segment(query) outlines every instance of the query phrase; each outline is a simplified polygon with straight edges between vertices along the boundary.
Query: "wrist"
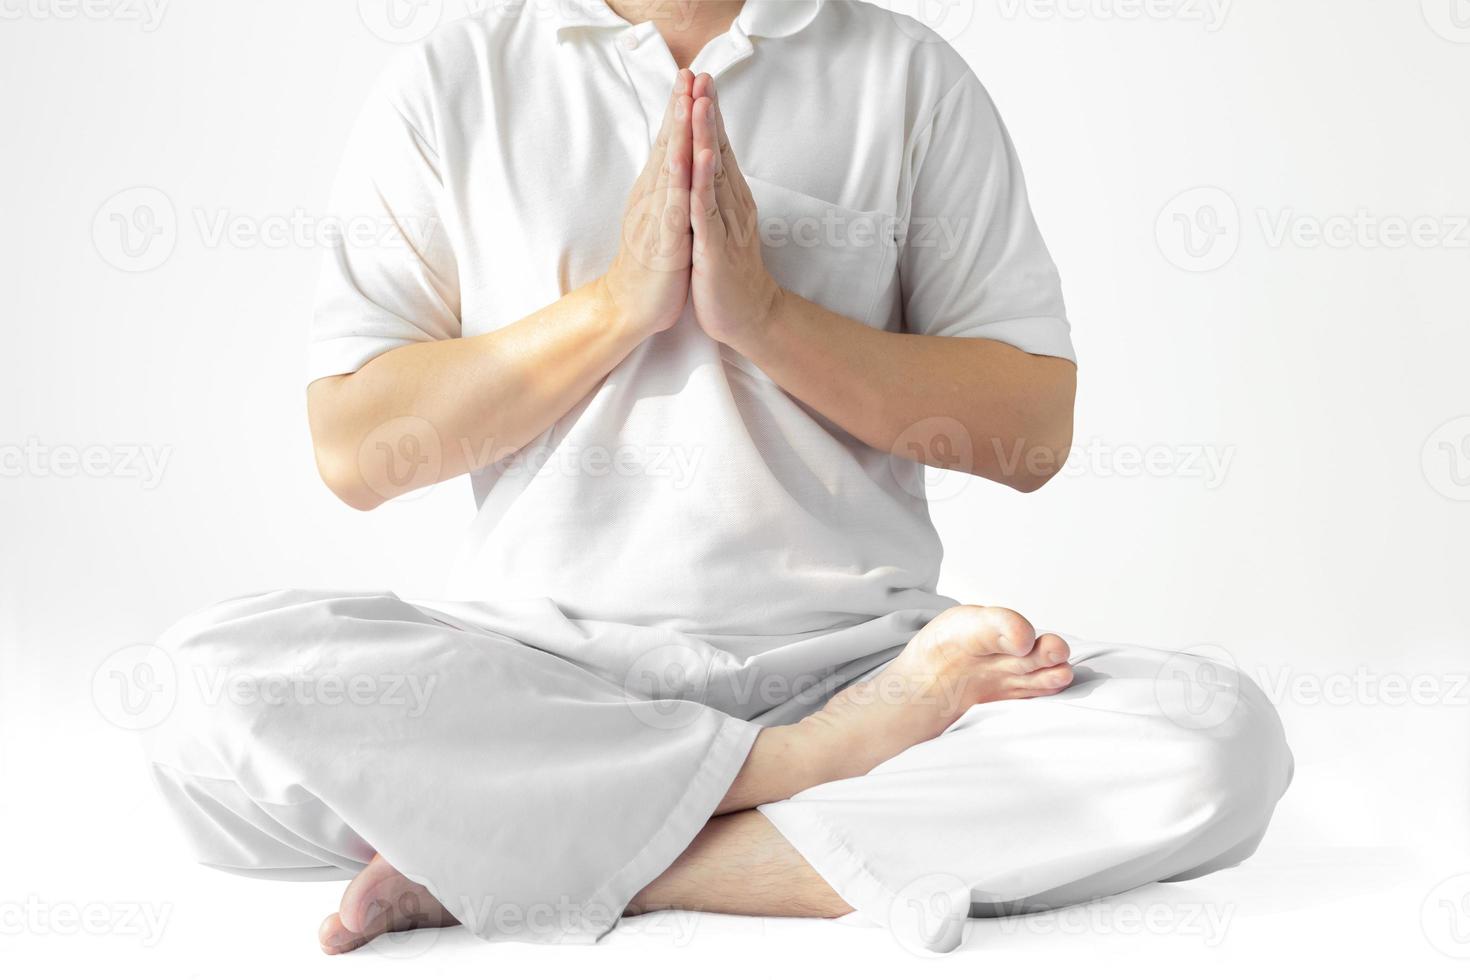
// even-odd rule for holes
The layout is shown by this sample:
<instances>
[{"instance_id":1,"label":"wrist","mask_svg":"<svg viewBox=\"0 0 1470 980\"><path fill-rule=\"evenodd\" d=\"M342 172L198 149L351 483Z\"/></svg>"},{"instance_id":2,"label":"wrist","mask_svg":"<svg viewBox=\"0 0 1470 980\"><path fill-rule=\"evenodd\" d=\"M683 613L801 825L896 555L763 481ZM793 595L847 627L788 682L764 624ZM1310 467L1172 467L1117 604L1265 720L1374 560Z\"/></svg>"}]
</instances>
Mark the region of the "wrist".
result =
<instances>
[{"instance_id":1,"label":"wrist","mask_svg":"<svg viewBox=\"0 0 1470 980\"><path fill-rule=\"evenodd\" d=\"M792 300L791 295L773 281L769 297L761 305L758 315L750 322L731 346L741 355L754 362L769 352L773 343L780 333L779 326Z\"/></svg>"},{"instance_id":2,"label":"wrist","mask_svg":"<svg viewBox=\"0 0 1470 980\"><path fill-rule=\"evenodd\" d=\"M626 312L623 306L618 303L615 291L606 274L593 281L591 293L598 321L612 334L635 341L641 341L645 332Z\"/></svg>"}]
</instances>

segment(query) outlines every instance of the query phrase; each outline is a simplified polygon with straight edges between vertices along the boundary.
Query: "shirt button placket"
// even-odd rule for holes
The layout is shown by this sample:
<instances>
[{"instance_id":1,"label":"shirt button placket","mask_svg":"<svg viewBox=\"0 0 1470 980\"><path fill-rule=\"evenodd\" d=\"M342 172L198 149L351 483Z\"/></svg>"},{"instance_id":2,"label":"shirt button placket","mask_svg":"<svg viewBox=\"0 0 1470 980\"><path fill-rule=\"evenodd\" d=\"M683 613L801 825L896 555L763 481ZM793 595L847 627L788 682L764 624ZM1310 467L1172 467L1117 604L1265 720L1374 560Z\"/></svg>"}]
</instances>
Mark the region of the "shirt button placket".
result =
<instances>
[{"instance_id":1,"label":"shirt button placket","mask_svg":"<svg viewBox=\"0 0 1470 980\"><path fill-rule=\"evenodd\" d=\"M621 50L621 57L635 91L635 95L644 112L650 142L654 139L662 123L675 70L671 56L661 44L652 42L657 39L652 24L645 23L623 31L618 37L616 43Z\"/></svg>"}]
</instances>

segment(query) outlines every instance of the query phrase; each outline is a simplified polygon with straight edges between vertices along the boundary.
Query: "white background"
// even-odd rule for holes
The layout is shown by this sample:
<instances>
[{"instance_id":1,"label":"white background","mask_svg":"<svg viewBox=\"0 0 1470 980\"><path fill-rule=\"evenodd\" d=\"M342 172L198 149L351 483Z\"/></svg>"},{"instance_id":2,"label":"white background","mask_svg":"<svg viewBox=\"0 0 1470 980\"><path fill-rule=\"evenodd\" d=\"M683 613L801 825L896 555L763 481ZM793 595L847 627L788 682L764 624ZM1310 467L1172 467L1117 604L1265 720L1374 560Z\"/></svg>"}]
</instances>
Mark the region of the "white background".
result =
<instances>
[{"instance_id":1,"label":"white background","mask_svg":"<svg viewBox=\"0 0 1470 980\"><path fill-rule=\"evenodd\" d=\"M1045 627L1172 648L1206 644L1227 650L1279 703L1299 765L1262 854L1242 869L1126 899L1163 919L1137 928L1114 905L1075 921L974 925L970 948L937 969L1147 971L1171 967L1232 974L1280 959L1447 972L1470 948L1470 871L1470 575L1470 4L1463 0L959 0L923 8L991 88L1021 149L1036 210L1064 276L1082 367L1073 471L1030 498L972 481L937 481L949 595L1019 608ZM0 325L0 726L0 956L137 976L242 976L273 969L403 973L400 958L425 954L456 970L699 971L721 977L786 962L803 972L912 965L884 933L836 925L672 918L589 951L486 947L457 933L420 939L341 962L318 961L312 930L339 887L230 880L186 865L156 804L132 739L93 705L92 675L114 650L149 640L184 611L230 595L289 584L433 594L472 505L460 482L365 516L345 509L316 481L303 414L304 336L320 248L312 242L347 126L395 44L433 21L433 0L395 36L380 0L0 0ZM1223 936L1204 936L1185 922L1191 901L1233 917ZM116 221L131 222L150 247L129 258ZM165 920L156 938L124 922L142 910ZM67 909L98 917L91 927L65 924ZM96 446L88 475L68 456Z\"/></svg>"}]
</instances>

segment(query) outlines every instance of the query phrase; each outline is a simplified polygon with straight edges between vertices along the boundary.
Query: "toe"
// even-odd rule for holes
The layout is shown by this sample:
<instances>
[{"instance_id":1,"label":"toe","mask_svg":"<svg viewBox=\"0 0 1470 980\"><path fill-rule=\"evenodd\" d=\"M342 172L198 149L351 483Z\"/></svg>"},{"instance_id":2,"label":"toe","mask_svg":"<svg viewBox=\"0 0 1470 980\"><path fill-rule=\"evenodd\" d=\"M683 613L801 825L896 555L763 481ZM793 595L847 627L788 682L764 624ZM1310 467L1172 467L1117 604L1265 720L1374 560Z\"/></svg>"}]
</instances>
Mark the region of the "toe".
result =
<instances>
[{"instance_id":1,"label":"toe","mask_svg":"<svg viewBox=\"0 0 1470 980\"><path fill-rule=\"evenodd\" d=\"M319 940L324 951L330 954L348 952L364 945L386 932L429 927L453 926L458 922L425 887L410 880L391 866L380 855L375 857L349 884L343 895L338 913L328 917L319 928Z\"/></svg>"},{"instance_id":2,"label":"toe","mask_svg":"<svg viewBox=\"0 0 1470 980\"><path fill-rule=\"evenodd\" d=\"M349 929L343 924L339 915L335 913L326 918L319 927L318 938L322 951L329 955L336 955L353 951L368 943L372 937L358 934Z\"/></svg>"},{"instance_id":3,"label":"toe","mask_svg":"<svg viewBox=\"0 0 1470 980\"><path fill-rule=\"evenodd\" d=\"M347 886L340 902L339 913L342 923L351 931L359 934L366 933L371 919L380 916L384 911L379 901L375 901L378 891L402 876L379 855L375 855L366 868L357 874Z\"/></svg>"},{"instance_id":4,"label":"toe","mask_svg":"<svg viewBox=\"0 0 1470 980\"><path fill-rule=\"evenodd\" d=\"M1017 689L1024 696L1036 696L1059 692L1071 684L1073 677L1072 668L1065 663L1018 676L1014 680Z\"/></svg>"},{"instance_id":5,"label":"toe","mask_svg":"<svg viewBox=\"0 0 1470 980\"><path fill-rule=\"evenodd\" d=\"M1030 652L1036 640L1035 628L1023 616L1012 610L1000 607L966 606L957 611L958 615L948 624L958 630L962 648L971 652L984 655L1000 653L1022 657Z\"/></svg>"},{"instance_id":6,"label":"toe","mask_svg":"<svg viewBox=\"0 0 1470 980\"><path fill-rule=\"evenodd\" d=\"M1067 663L1070 656L1070 649L1066 642L1054 634L1046 634L1037 639L1029 654L1013 661L1013 669L1016 673L1025 674Z\"/></svg>"}]
</instances>

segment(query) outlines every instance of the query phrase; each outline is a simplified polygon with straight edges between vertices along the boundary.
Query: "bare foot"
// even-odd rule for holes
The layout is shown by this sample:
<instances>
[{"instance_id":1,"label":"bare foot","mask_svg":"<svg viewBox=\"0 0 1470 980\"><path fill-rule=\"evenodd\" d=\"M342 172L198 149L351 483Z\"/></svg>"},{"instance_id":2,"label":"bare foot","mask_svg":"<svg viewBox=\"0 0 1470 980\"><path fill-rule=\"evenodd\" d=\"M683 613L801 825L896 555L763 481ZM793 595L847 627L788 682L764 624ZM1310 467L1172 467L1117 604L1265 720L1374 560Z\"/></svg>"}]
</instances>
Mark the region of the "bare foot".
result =
<instances>
[{"instance_id":1,"label":"bare foot","mask_svg":"<svg viewBox=\"0 0 1470 980\"><path fill-rule=\"evenodd\" d=\"M1032 698L1059 693L1073 682L1067 643L1053 633L1037 637L1034 627L1018 613L999 607L959 606L946 610L929 623L880 674L833 697L824 708L798 724L826 760L828 780L860 776L912 746L938 736L973 705L995 701Z\"/></svg>"},{"instance_id":2,"label":"bare foot","mask_svg":"<svg viewBox=\"0 0 1470 980\"><path fill-rule=\"evenodd\" d=\"M938 736L974 704L1057 694L1072 682L1068 645L1052 633L1038 638L1032 625L1016 612L998 607L958 606L945 611L928 624L881 673L834 696L822 709L797 724L765 730L719 812L732 812L788 796L819 783L862 775L908 748ZM346 888L339 912L325 919L318 934L323 950L333 955L357 949L384 933L457 924L457 920L424 888L408 880L378 855Z\"/></svg>"},{"instance_id":3,"label":"bare foot","mask_svg":"<svg viewBox=\"0 0 1470 980\"><path fill-rule=\"evenodd\" d=\"M327 917L319 929L318 939L324 952L333 955L358 949L382 934L421 928L453 926L459 923L426 888L409 880L390 865L379 855L375 855L370 864L349 883L342 898L339 911Z\"/></svg>"}]
</instances>

